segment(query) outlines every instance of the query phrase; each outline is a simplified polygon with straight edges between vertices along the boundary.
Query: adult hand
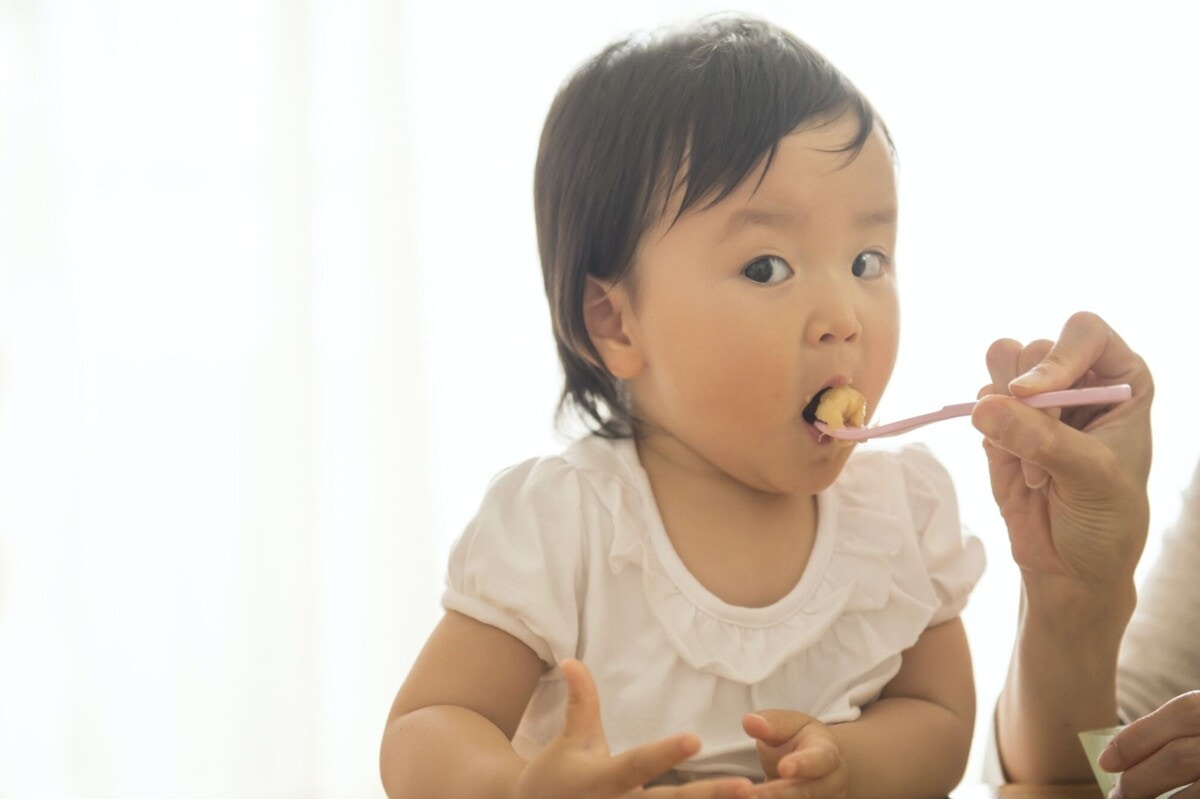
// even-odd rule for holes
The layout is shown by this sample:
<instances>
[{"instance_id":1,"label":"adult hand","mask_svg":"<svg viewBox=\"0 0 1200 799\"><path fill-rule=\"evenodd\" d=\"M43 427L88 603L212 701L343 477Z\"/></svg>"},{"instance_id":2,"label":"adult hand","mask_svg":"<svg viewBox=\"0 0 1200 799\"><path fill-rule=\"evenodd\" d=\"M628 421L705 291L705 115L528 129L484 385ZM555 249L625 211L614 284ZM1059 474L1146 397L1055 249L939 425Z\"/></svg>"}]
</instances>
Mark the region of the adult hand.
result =
<instances>
[{"instance_id":1,"label":"adult hand","mask_svg":"<svg viewBox=\"0 0 1200 799\"><path fill-rule=\"evenodd\" d=\"M568 690L565 727L562 734L531 760L520 776L516 788L516 799L625 799L630 796L651 799L744 799L750 796L751 782L743 779L725 779L695 782L681 787L666 786L644 789L643 785L699 751L700 741L692 735L678 735L640 746L617 756L611 756L602 726L598 693L588 670L579 660L566 660L561 664Z\"/></svg>"},{"instance_id":2,"label":"adult hand","mask_svg":"<svg viewBox=\"0 0 1200 799\"><path fill-rule=\"evenodd\" d=\"M1154 385L1146 365L1102 319L1091 313L1077 313L1068 320L1057 342L1037 341L1025 346L1009 339L995 342L986 356L992 383L981 391L982 398L972 416L973 424L984 434L993 492L1009 530L1013 556L1027 580L1042 577L1083 587L1091 594L1132 586L1132 577L1145 542L1149 513L1146 491L1151 452L1149 412ZM1034 409L1001 395L1027 396L1045 391L1122 383L1133 386L1133 399L1117 405L1064 409L1060 415Z\"/></svg>"},{"instance_id":3,"label":"adult hand","mask_svg":"<svg viewBox=\"0 0 1200 799\"><path fill-rule=\"evenodd\" d=\"M1173 789L1191 785L1190 789L1174 795L1179 799L1200 796L1200 691L1193 691L1170 700L1157 710L1131 723L1114 738L1100 756L1099 765L1108 772L1122 772L1116 789L1112 795L1116 799L1151 799Z\"/></svg>"},{"instance_id":4,"label":"adult hand","mask_svg":"<svg viewBox=\"0 0 1200 799\"><path fill-rule=\"evenodd\" d=\"M848 772L837 743L828 727L814 718L799 712L783 710L764 710L742 717L743 730L757 741L757 752L768 781L756 787L753 796L757 799L843 799L848 789Z\"/></svg>"},{"instance_id":5,"label":"adult hand","mask_svg":"<svg viewBox=\"0 0 1200 799\"><path fill-rule=\"evenodd\" d=\"M1025 346L1010 340L997 341L988 352L987 363L992 379L973 413L973 423L984 434L993 493L1008 528L1012 554L1022 573L1021 607L1011 666L997 706L996 729L1002 764L1010 781L1052 783L1086 781L1092 772L1074 733L1117 723L1116 674L1120 641L1136 601L1134 574L1146 537L1150 512L1146 490L1151 451L1149 414L1154 385L1145 364L1100 317L1082 312L1069 318L1057 342L1038 341ZM1133 399L1115 405L1066 409L1057 414L1031 408L1003 394L1026 396L1046 391L1121 383L1132 385Z\"/></svg>"}]
</instances>

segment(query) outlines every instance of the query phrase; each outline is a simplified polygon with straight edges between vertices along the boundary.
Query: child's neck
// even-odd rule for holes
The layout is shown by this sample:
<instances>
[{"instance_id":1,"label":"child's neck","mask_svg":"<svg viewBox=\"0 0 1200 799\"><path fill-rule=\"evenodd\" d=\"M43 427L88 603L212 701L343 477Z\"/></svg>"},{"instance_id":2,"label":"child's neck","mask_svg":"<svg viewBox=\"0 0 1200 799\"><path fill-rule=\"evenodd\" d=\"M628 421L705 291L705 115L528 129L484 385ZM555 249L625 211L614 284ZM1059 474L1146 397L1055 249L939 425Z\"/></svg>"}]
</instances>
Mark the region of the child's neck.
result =
<instances>
[{"instance_id":1,"label":"child's neck","mask_svg":"<svg viewBox=\"0 0 1200 799\"><path fill-rule=\"evenodd\" d=\"M670 542L686 567L707 590L731 605L762 608L780 600L794 588L806 568L815 540L817 517L815 496L765 493L743 484L718 471L698 470L651 446L639 446L639 454Z\"/></svg>"}]
</instances>

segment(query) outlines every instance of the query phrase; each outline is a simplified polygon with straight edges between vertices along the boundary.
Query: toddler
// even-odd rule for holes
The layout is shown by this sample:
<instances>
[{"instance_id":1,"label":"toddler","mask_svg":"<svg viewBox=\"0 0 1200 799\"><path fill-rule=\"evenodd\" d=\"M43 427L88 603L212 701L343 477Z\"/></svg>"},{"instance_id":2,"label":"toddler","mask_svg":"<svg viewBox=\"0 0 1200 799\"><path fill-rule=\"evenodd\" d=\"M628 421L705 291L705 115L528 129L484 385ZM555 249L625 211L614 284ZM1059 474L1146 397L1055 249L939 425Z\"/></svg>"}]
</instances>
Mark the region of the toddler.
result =
<instances>
[{"instance_id":1,"label":"toddler","mask_svg":"<svg viewBox=\"0 0 1200 799\"><path fill-rule=\"evenodd\" d=\"M759 20L726 16L614 43L582 67L559 91L545 123L534 177L537 226L545 284L565 380L562 409L577 412L595 431L557 455L530 460L500 473L452 553L442 619L398 693L384 735L380 769L392 797L872 797L945 796L965 769L974 719L973 671L959 614L983 568L982 547L963 533L947 472L923 448L859 452L821 437L811 422L821 392L850 385L874 408L889 379L897 351L898 311L894 254L898 213L892 148L886 129L864 97L824 58L791 35Z\"/></svg>"}]
</instances>

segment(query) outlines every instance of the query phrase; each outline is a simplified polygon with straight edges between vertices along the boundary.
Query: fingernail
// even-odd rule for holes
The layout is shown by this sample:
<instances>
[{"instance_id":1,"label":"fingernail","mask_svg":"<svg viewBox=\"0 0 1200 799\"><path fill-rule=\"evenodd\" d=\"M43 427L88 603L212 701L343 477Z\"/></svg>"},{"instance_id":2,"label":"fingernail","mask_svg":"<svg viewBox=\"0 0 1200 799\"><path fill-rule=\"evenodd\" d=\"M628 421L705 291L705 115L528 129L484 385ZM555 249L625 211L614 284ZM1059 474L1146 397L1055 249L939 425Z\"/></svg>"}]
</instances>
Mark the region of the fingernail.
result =
<instances>
[{"instance_id":1,"label":"fingernail","mask_svg":"<svg viewBox=\"0 0 1200 799\"><path fill-rule=\"evenodd\" d=\"M762 715L755 713L748 713L743 716L743 725L750 719L755 719L769 730L771 729L770 722Z\"/></svg>"},{"instance_id":2,"label":"fingernail","mask_svg":"<svg viewBox=\"0 0 1200 799\"><path fill-rule=\"evenodd\" d=\"M1036 387L1042 380L1044 376L1044 371L1040 365L1032 368L1023 374L1009 382L1009 387L1018 386L1029 388Z\"/></svg>"},{"instance_id":3,"label":"fingernail","mask_svg":"<svg viewBox=\"0 0 1200 799\"><path fill-rule=\"evenodd\" d=\"M1110 742L1100 754L1097 760L1098 765L1106 771L1112 773L1120 770L1120 761L1118 752L1116 746Z\"/></svg>"},{"instance_id":4,"label":"fingernail","mask_svg":"<svg viewBox=\"0 0 1200 799\"><path fill-rule=\"evenodd\" d=\"M1050 481L1049 474L1043 469L1032 464L1024 463L1022 467L1023 475L1026 486L1032 491L1040 490L1046 486Z\"/></svg>"}]
</instances>

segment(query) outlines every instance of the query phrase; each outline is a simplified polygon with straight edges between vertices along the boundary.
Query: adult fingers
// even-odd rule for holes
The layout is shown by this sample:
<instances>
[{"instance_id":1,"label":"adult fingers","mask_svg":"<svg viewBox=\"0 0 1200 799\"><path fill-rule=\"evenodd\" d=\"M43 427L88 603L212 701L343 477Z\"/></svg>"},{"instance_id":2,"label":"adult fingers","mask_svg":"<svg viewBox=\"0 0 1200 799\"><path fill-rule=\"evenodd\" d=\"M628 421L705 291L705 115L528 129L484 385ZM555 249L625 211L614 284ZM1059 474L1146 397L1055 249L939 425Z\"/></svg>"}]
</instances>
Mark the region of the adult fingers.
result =
<instances>
[{"instance_id":1,"label":"adult fingers","mask_svg":"<svg viewBox=\"0 0 1200 799\"><path fill-rule=\"evenodd\" d=\"M1020 342L1010 339L1001 339L992 343L988 349L985 358L986 364L993 388L989 393L1008 393L1007 385L1024 371L1019 368L1019 359L1023 346Z\"/></svg>"},{"instance_id":2,"label":"adult fingers","mask_svg":"<svg viewBox=\"0 0 1200 799\"><path fill-rule=\"evenodd\" d=\"M1200 782L1196 782L1190 786L1174 792L1170 794L1171 799L1200 799Z\"/></svg>"},{"instance_id":3,"label":"adult fingers","mask_svg":"<svg viewBox=\"0 0 1200 799\"><path fill-rule=\"evenodd\" d=\"M992 388L985 393L1009 394L1009 385L1012 380L1026 372L1040 362L1052 348L1052 342L1045 340L1038 340L1024 346L1012 339L1002 339L993 343L989 349L986 357L989 373L992 379ZM1027 461L1021 461L1020 466L1025 485L1031 489L1038 489L1048 484L1049 476L1042 467ZM1058 413L1052 413L1056 418Z\"/></svg>"},{"instance_id":4,"label":"adult fingers","mask_svg":"<svg viewBox=\"0 0 1200 799\"><path fill-rule=\"evenodd\" d=\"M1011 339L1001 339L994 342L987 351L985 358L989 374L998 393L1010 393L1008 384L1034 367L1043 360L1052 349L1053 343L1047 340L1038 340L1026 345Z\"/></svg>"},{"instance_id":5,"label":"adult fingers","mask_svg":"<svg viewBox=\"0 0 1200 799\"><path fill-rule=\"evenodd\" d=\"M983 447L987 459L993 497L1002 509L1009 498L1016 475L1021 474L1021 462L1010 453L1003 449L993 444L985 437Z\"/></svg>"},{"instance_id":6,"label":"adult fingers","mask_svg":"<svg viewBox=\"0 0 1200 799\"><path fill-rule=\"evenodd\" d=\"M1052 349L1036 365L1011 381L1010 389L1019 396L1069 388L1090 371L1107 382L1132 382L1143 383L1150 379L1143 362L1113 330L1096 314L1080 312L1069 317Z\"/></svg>"},{"instance_id":7,"label":"adult fingers","mask_svg":"<svg viewBox=\"0 0 1200 799\"><path fill-rule=\"evenodd\" d=\"M1193 691L1176 697L1149 714L1133 722L1115 736L1099 757L1100 766L1111 772L1123 771L1141 762L1173 741L1183 738L1197 738L1200 744L1200 691ZM1200 772L1200 760L1195 767ZM1200 773L1192 777L1200 779Z\"/></svg>"},{"instance_id":8,"label":"adult fingers","mask_svg":"<svg viewBox=\"0 0 1200 799\"><path fill-rule=\"evenodd\" d=\"M1102 443L1060 422L1052 416L1001 395L993 395L980 399L972 413L972 423L994 445L1049 472L1057 480L1077 481L1087 475L1081 474L1080 464L1088 464L1088 470L1115 456Z\"/></svg>"},{"instance_id":9,"label":"adult fingers","mask_svg":"<svg viewBox=\"0 0 1200 799\"><path fill-rule=\"evenodd\" d=\"M1122 799L1153 799L1173 789L1189 785L1200 779L1200 738L1193 737L1174 740L1134 766L1123 772L1118 780L1118 787L1113 795Z\"/></svg>"},{"instance_id":10,"label":"adult fingers","mask_svg":"<svg viewBox=\"0 0 1200 799\"><path fill-rule=\"evenodd\" d=\"M1054 342L1044 339L1040 339L1031 342L1023 347L1019 355L1017 367L1018 371L1012 380L1026 373L1045 360L1053 348Z\"/></svg>"},{"instance_id":11,"label":"adult fingers","mask_svg":"<svg viewBox=\"0 0 1200 799\"><path fill-rule=\"evenodd\" d=\"M1117 735L1101 755L1099 763L1107 771L1123 771L1119 783L1119 796L1129 799L1157 796L1170 789L1191 784L1200 779L1200 690L1174 698L1152 713L1132 723Z\"/></svg>"}]
</instances>

